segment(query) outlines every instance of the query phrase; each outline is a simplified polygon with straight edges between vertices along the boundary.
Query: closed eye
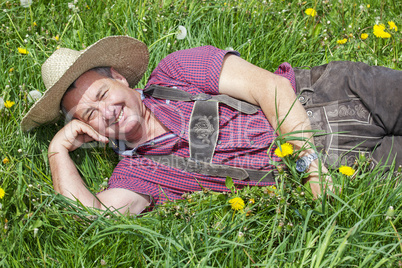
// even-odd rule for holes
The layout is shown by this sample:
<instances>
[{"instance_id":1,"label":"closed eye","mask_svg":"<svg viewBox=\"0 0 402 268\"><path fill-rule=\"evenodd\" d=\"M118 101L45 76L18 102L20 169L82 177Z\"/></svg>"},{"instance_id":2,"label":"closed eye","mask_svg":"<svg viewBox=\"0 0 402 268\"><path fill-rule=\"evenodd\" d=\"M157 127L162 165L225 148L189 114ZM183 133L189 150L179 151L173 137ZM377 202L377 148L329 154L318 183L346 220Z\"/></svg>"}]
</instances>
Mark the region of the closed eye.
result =
<instances>
[{"instance_id":1,"label":"closed eye","mask_svg":"<svg viewBox=\"0 0 402 268\"><path fill-rule=\"evenodd\" d=\"M106 90L101 96L101 100L104 99L108 92L108 90Z\"/></svg>"}]
</instances>

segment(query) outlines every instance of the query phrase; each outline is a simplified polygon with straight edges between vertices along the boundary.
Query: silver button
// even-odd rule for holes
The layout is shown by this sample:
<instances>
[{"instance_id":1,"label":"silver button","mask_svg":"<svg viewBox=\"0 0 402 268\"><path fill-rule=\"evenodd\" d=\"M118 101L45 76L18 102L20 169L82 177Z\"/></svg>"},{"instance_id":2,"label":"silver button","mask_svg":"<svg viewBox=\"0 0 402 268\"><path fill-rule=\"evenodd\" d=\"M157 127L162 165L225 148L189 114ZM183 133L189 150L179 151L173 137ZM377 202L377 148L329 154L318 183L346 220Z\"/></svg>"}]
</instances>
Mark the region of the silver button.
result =
<instances>
[{"instance_id":1,"label":"silver button","mask_svg":"<svg viewBox=\"0 0 402 268\"><path fill-rule=\"evenodd\" d=\"M221 144L222 143L220 139L219 141L218 139L217 144Z\"/></svg>"},{"instance_id":2,"label":"silver button","mask_svg":"<svg viewBox=\"0 0 402 268\"><path fill-rule=\"evenodd\" d=\"M305 102L305 97L304 96L300 96L299 99L300 102L303 103Z\"/></svg>"},{"instance_id":3,"label":"silver button","mask_svg":"<svg viewBox=\"0 0 402 268\"><path fill-rule=\"evenodd\" d=\"M312 117L313 113L311 110L308 110L307 112L307 116L310 117Z\"/></svg>"}]
</instances>

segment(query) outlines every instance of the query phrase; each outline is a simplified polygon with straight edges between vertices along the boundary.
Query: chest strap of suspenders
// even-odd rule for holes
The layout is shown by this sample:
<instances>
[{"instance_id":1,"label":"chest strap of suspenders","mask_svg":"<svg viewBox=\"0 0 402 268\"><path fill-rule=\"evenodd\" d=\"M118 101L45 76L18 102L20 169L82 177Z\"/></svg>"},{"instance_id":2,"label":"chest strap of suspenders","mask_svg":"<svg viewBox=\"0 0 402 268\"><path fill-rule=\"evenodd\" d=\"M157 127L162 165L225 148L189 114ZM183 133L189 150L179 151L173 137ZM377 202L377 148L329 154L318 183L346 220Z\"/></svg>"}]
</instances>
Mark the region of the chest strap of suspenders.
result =
<instances>
[{"instance_id":1,"label":"chest strap of suspenders","mask_svg":"<svg viewBox=\"0 0 402 268\"><path fill-rule=\"evenodd\" d=\"M180 157L172 154L164 155L140 155L146 158L167 166L189 172L218 177L229 177L239 180L248 180L268 182L275 182L276 171L264 171L234 167L227 165L213 164L212 160L219 134L219 103L223 103L245 114L253 114L258 112L259 107L226 95L210 95L203 93L194 95L179 89L160 86L158 85L152 85L144 91L144 94L160 99L166 99L176 101L194 101L193 109L190 117L189 128L189 140L190 158Z\"/></svg>"}]
</instances>

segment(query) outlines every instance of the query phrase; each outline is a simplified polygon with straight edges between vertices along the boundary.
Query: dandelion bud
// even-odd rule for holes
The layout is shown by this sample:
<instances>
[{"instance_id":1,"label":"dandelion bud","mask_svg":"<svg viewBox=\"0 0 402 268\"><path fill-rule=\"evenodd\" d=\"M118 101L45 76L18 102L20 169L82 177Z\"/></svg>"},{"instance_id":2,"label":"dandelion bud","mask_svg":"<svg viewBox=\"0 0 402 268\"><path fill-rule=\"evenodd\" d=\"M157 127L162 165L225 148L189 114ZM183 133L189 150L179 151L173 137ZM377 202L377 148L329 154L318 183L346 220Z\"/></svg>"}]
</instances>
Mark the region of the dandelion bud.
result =
<instances>
[{"instance_id":1,"label":"dandelion bud","mask_svg":"<svg viewBox=\"0 0 402 268\"><path fill-rule=\"evenodd\" d=\"M284 223L282 222L280 222L277 227L276 230L277 233L281 233L282 232Z\"/></svg>"},{"instance_id":2,"label":"dandelion bud","mask_svg":"<svg viewBox=\"0 0 402 268\"><path fill-rule=\"evenodd\" d=\"M391 218L395 216L395 211L393 206L390 206L387 211L386 214L387 217Z\"/></svg>"},{"instance_id":3,"label":"dandelion bud","mask_svg":"<svg viewBox=\"0 0 402 268\"><path fill-rule=\"evenodd\" d=\"M290 221L286 226L286 231L288 231L288 232L292 231L293 227L293 225Z\"/></svg>"},{"instance_id":4,"label":"dandelion bud","mask_svg":"<svg viewBox=\"0 0 402 268\"><path fill-rule=\"evenodd\" d=\"M297 186L296 189L297 192L300 193L302 192L302 190L301 186Z\"/></svg>"}]
</instances>

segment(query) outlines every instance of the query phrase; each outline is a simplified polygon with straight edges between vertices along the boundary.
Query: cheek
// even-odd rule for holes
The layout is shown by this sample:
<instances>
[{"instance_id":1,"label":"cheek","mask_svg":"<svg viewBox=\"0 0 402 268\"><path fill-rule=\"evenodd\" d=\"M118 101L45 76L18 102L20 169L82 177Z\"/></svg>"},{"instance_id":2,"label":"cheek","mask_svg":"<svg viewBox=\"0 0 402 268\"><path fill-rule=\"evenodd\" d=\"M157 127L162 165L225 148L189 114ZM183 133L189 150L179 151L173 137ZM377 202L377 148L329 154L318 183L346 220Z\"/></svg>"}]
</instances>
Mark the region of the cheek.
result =
<instances>
[{"instance_id":1,"label":"cheek","mask_svg":"<svg viewBox=\"0 0 402 268\"><path fill-rule=\"evenodd\" d=\"M99 134L104 135L106 132L107 131L104 123L103 120L98 119L94 119L89 122L89 124L93 129L99 133Z\"/></svg>"}]
</instances>

